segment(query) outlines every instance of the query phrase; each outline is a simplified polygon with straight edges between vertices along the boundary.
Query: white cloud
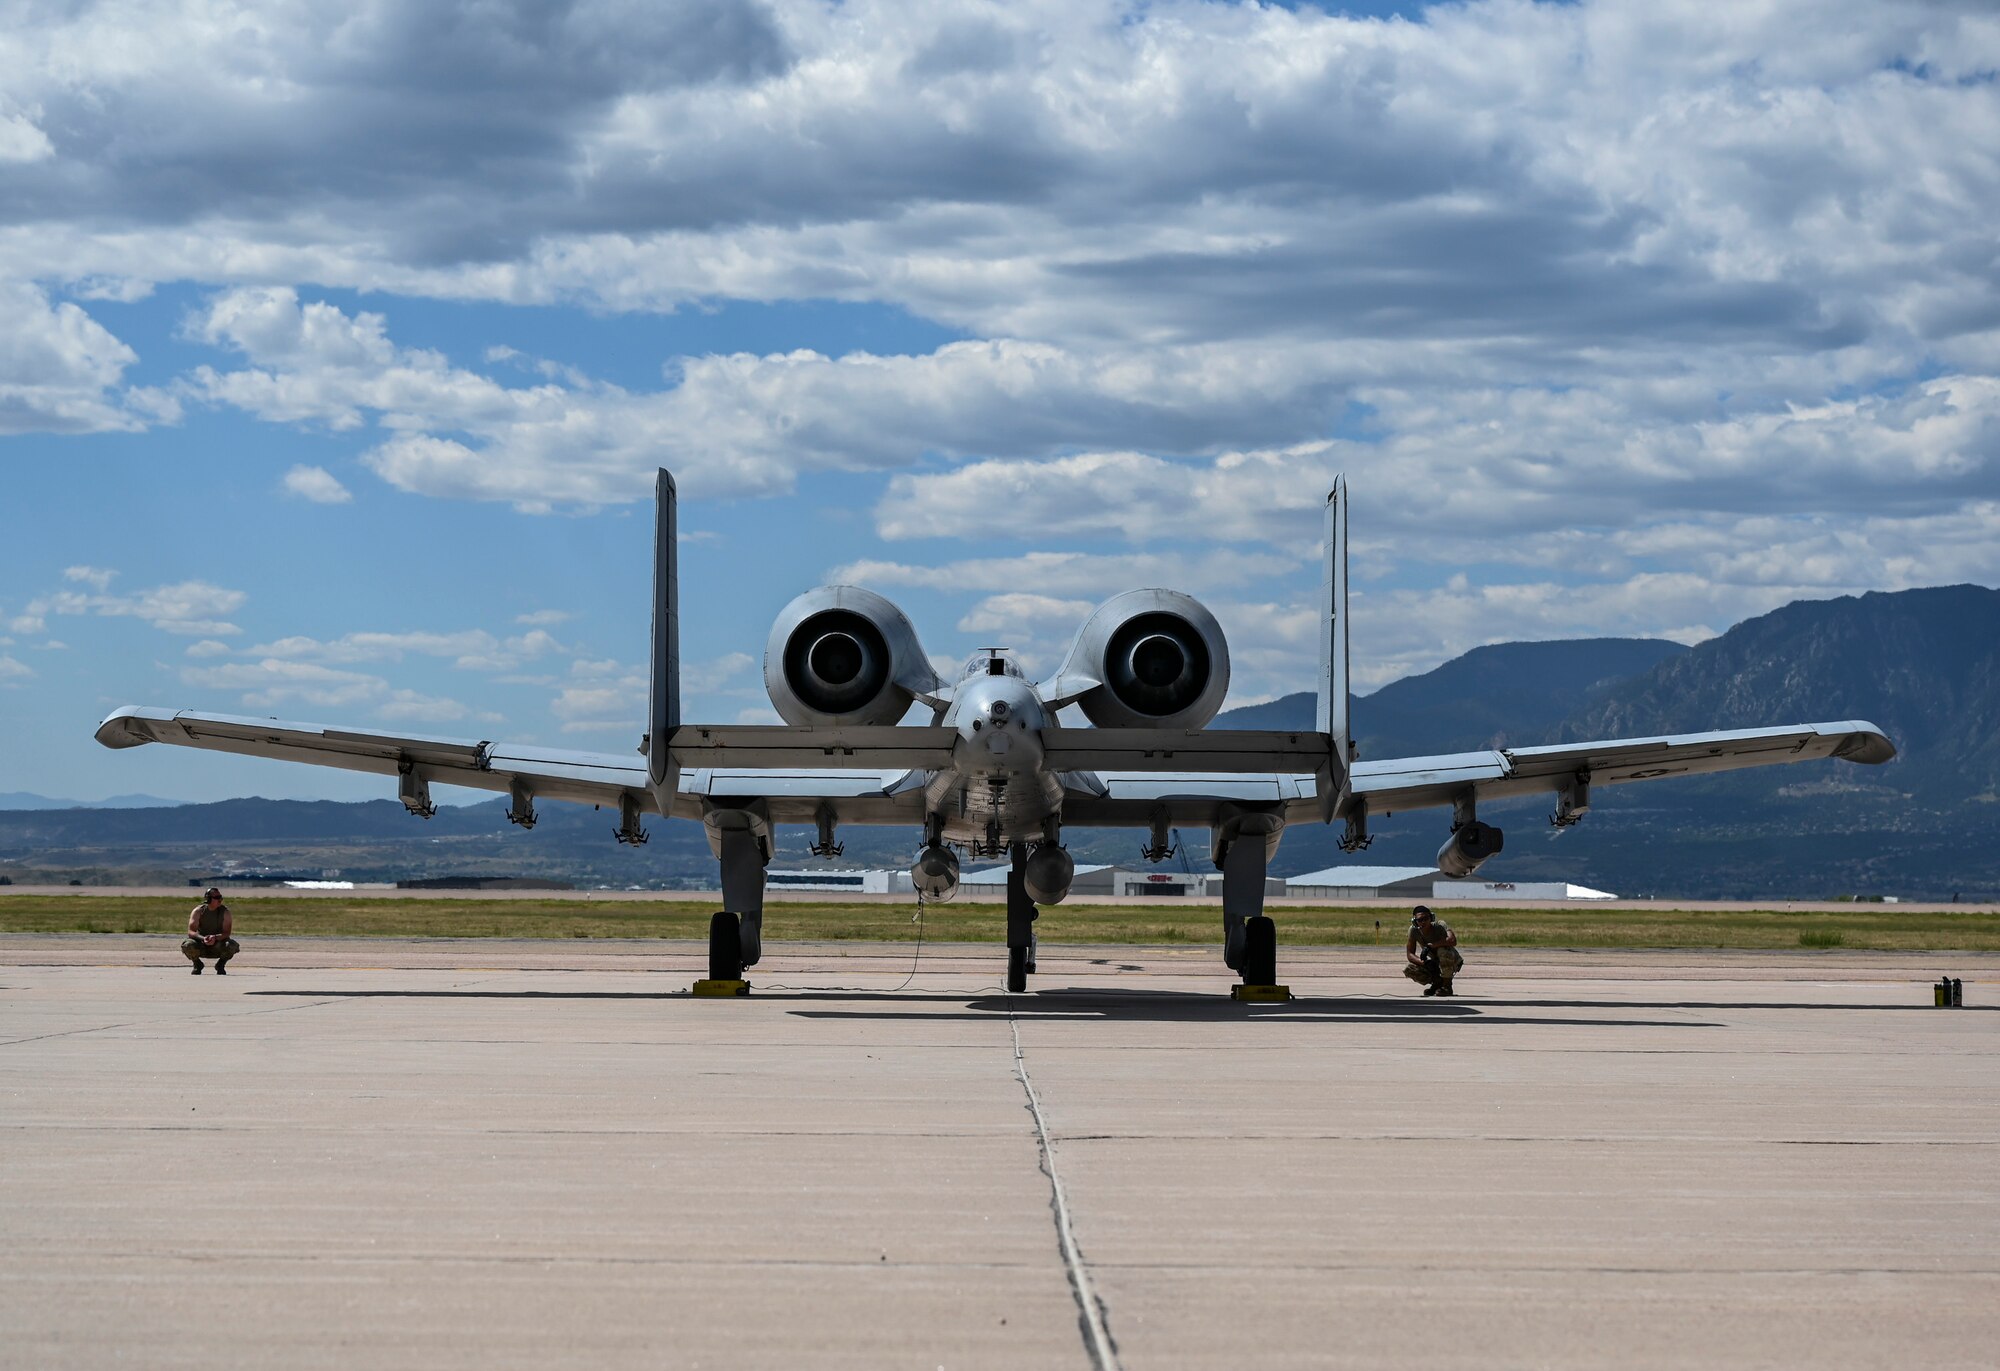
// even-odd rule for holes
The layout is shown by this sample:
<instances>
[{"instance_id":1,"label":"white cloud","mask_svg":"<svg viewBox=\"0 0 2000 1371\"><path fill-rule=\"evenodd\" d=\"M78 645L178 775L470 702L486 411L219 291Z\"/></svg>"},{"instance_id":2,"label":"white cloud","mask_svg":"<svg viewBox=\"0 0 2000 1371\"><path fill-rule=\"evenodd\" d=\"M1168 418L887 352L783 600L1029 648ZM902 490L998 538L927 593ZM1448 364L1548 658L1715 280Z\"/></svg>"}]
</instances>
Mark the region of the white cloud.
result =
<instances>
[{"instance_id":1,"label":"white cloud","mask_svg":"<svg viewBox=\"0 0 2000 1371\"><path fill-rule=\"evenodd\" d=\"M426 723L447 722L471 717L473 712L457 701L395 687L381 677L307 662L268 657L254 661L238 661L181 668L181 678L186 685L239 693L243 708L260 711L300 704L319 709L357 711L374 718L396 723Z\"/></svg>"},{"instance_id":2,"label":"white cloud","mask_svg":"<svg viewBox=\"0 0 2000 1371\"><path fill-rule=\"evenodd\" d=\"M11 656L0 653L0 686L13 685L35 677L36 673L31 669Z\"/></svg>"},{"instance_id":3,"label":"white cloud","mask_svg":"<svg viewBox=\"0 0 2000 1371\"><path fill-rule=\"evenodd\" d=\"M744 354L678 359L671 388L646 394L577 379L514 388L449 363L438 353L394 348L376 314L346 315L329 305L301 301L290 289L264 288L225 293L190 325L196 335L240 350L251 365L234 370L198 369L187 394L280 422L311 422L344 431L375 423L389 434L363 461L397 488L441 497L507 500L529 509L633 500L649 492L656 466L671 465L683 492L695 498L787 491L800 471L831 467L856 471L911 466L927 452L969 453L994 447L1045 454L1078 442L1137 435L1185 449L1212 446L1227 434L1267 430L1273 413L1310 403L1319 386L1295 359L1251 367L1203 350L1092 358L1045 344L1002 340L949 344L923 356Z\"/></svg>"},{"instance_id":4,"label":"white cloud","mask_svg":"<svg viewBox=\"0 0 2000 1371\"><path fill-rule=\"evenodd\" d=\"M681 685L684 692L706 694L720 692L758 664L758 659L745 652L732 652L712 660L682 663Z\"/></svg>"},{"instance_id":5,"label":"white cloud","mask_svg":"<svg viewBox=\"0 0 2000 1371\"><path fill-rule=\"evenodd\" d=\"M323 708L356 707L387 696L389 684L379 677L307 663L269 658L257 661L235 662L184 668L181 673L184 684L241 693L244 707L264 710L295 701Z\"/></svg>"},{"instance_id":6,"label":"white cloud","mask_svg":"<svg viewBox=\"0 0 2000 1371\"><path fill-rule=\"evenodd\" d=\"M567 651L564 646L543 629L536 628L519 635L512 635L498 641L491 647L484 650L466 652L457 657L455 664L458 668L498 673L519 670L526 665L547 655Z\"/></svg>"},{"instance_id":7,"label":"white cloud","mask_svg":"<svg viewBox=\"0 0 2000 1371\"><path fill-rule=\"evenodd\" d=\"M84 565L67 567L63 574L65 579L71 582L84 584L99 592L108 591L111 582L117 575L117 571Z\"/></svg>"},{"instance_id":8,"label":"white cloud","mask_svg":"<svg viewBox=\"0 0 2000 1371\"><path fill-rule=\"evenodd\" d=\"M780 3L651 13L580 3L559 23L365 6L351 13L43 10L0 33L10 191L37 213L0 231L0 428L107 429L171 420L177 396L362 437L368 467L402 490L545 509L644 499L655 464L675 465L688 498L782 493L805 470L891 474L876 520L885 538L1018 539L1021 556L862 563L886 585L932 576L958 595L1101 596L1127 575L1235 596L1246 656L1290 652L1328 478L1350 473L1359 586L1384 606L1382 660L1407 660L1490 631L1705 630L1780 595L2000 575L2000 291L1989 227L2000 215L2000 21L1987 6L1892 0L1433 5L1420 23L1382 23L1286 7L1191 3ZM479 371L393 340L394 305L349 312L297 295L296 282L390 294L642 310L803 299L896 308L963 336L913 357L800 351L665 358L659 387L616 386L496 344ZM188 337L230 353L168 393L123 386L134 355L72 300L138 298L156 278L216 285ZM51 600L12 621L25 634L62 612ZM1011 633L1001 608L966 612Z\"/></svg>"},{"instance_id":9,"label":"white cloud","mask_svg":"<svg viewBox=\"0 0 2000 1371\"><path fill-rule=\"evenodd\" d=\"M1059 663L1062 651L1094 606L1091 601L1065 600L1028 592L1013 592L985 597L972 606L956 623L958 632L979 636L982 646L1008 646L1030 675L1049 675Z\"/></svg>"},{"instance_id":10,"label":"white cloud","mask_svg":"<svg viewBox=\"0 0 2000 1371\"><path fill-rule=\"evenodd\" d=\"M196 659L208 659L227 655L233 650L226 644L216 639L204 639L191 644L183 650L185 656Z\"/></svg>"},{"instance_id":11,"label":"white cloud","mask_svg":"<svg viewBox=\"0 0 2000 1371\"><path fill-rule=\"evenodd\" d=\"M52 305L38 286L5 279L4 266L0 266L0 315L7 323L0 331L0 434L40 431L75 433L140 429L151 415L133 412L117 392L124 370L138 359L132 349L99 325L79 306L68 301Z\"/></svg>"},{"instance_id":12,"label":"white cloud","mask_svg":"<svg viewBox=\"0 0 2000 1371\"><path fill-rule=\"evenodd\" d=\"M0 110L0 164L36 162L54 156L54 148L44 131L25 115Z\"/></svg>"},{"instance_id":13,"label":"white cloud","mask_svg":"<svg viewBox=\"0 0 2000 1371\"><path fill-rule=\"evenodd\" d=\"M516 670L541 656L563 650L560 644L543 629L503 638L481 629L449 631L355 632L325 641L307 636L290 636L247 649L248 655L336 664L402 660L405 654L449 659L460 669L496 672Z\"/></svg>"},{"instance_id":14,"label":"white cloud","mask_svg":"<svg viewBox=\"0 0 2000 1371\"><path fill-rule=\"evenodd\" d=\"M1296 559L1256 551L1212 551L1196 554L1173 551L1143 554L1105 555L1074 552L1032 552L1010 557L964 559L935 566L866 559L837 567L827 573L828 583L862 585L875 588L899 586L1006 594L1011 590L1052 595L1089 594L1104 597L1134 588L1160 586L1200 593L1223 587L1234 588L1291 575L1300 569Z\"/></svg>"},{"instance_id":15,"label":"white cloud","mask_svg":"<svg viewBox=\"0 0 2000 1371\"><path fill-rule=\"evenodd\" d=\"M643 732L649 683L646 668L610 659L582 659L572 662L567 680L558 681L550 709L564 733L630 734L635 740ZM742 679L758 662L748 653L732 652L711 660L683 661L681 682L685 706L699 715L702 706L720 698L745 696L754 693ZM761 697L761 683L754 692Z\"/></svg>"},{"instance_id":16,"label":"white cloud","mask_svg":"<svg viewBox=\"0 0 2000 1371\"><path fill-rule=\"evenodd\" d=\"M406 723L432 723L456 721L470 717L471 711L461 703L447 698L428 696L409 690L394 690L387 701L377 706L374 713L379 717L391 721Z\"/></svg>"},{"instance_id":17,"label":"white cloud","mask_svg":"<svg viewBox=\"0 0 2000 1371\"><path fill-rule=\"evenodd\" d=\"M138 618L163 631L194 636L223 637L242 631L219 616L234 613L247 601L246 593L195 580L143 589L128 595L60 591L32 600L12 625L16 632L42 632L47 614ZM99 576L108 581L109 573L86 567L71 568L71 579L95 585Z\"/></svg>"},{"instance_id":18,"label":"white cloud","mask_svg":"<svg viewBox=\"0 0 2000 1371\"><path fill-rule=\"evenodd\" d=\"M353 496L338 479L321 467L308 465L295 465L285 475L282 482L283 489L291 494L319 504L343 504L351 502Z\"/></svg>"},{"instance_id":19,"label":"white cloud","mask_svg":"<svg viewBox=\"0 0 2000 1371\"><path fill-rule=\"evenodd\" d=\"M522 626L539 627L553 627L569 621L574 617L570 612L549 609L526 613L516 616L514 622Z\"/></svg>"}]
</instances>

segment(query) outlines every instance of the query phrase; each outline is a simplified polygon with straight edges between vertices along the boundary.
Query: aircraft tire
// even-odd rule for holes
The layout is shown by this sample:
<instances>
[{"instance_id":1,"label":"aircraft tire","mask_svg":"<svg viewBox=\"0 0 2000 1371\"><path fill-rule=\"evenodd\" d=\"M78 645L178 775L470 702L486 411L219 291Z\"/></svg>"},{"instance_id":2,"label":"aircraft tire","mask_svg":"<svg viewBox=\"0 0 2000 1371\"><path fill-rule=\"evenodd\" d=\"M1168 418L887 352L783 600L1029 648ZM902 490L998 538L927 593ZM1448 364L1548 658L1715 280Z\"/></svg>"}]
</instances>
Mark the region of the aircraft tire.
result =
<instances>
[{"instance_id":1,"label":"aircraft tire","mask_svg":"<svg viewBox=\"0 0 2000 1371\"><path fill-rule=\"evenodd\" d=\"M737 914L719 910L712 915L709 933L709 978L713 980L741 980L743 975L743 958L740 923Z\"/></svg>"},{"instance_id":2,"label":"aircraft tire","mask_svg":"<svg viewBox=\"0 0 2000 1371\"><path fill-rule=\"evenodd\" d=\"M1028 949L1024 947L1010 947L1008 953L1007 988L1009 993L1025 993L1027 986Z\"/></svg>"},{"instance_id":3,"label":"aircraft tire","mask_svg":"<svg viewBox=\"0 0 2000 1371\"><path fill-rule=\"evenodd\" d=\"M1276 942L1275 925L1269 917L1260 915L1246 920L1243 955L1241 966L1242 982L1247 985L1271 985L1276 983Z\"/></svg>"}]
</instances>

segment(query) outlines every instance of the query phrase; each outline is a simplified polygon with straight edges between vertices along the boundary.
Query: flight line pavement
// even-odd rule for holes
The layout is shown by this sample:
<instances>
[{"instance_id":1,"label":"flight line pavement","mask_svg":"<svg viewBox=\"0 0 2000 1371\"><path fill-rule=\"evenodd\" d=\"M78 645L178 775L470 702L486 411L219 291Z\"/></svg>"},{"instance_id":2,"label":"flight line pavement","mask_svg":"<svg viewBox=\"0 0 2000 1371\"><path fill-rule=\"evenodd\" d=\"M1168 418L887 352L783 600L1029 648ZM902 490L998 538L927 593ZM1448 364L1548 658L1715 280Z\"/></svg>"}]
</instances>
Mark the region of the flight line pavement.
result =
<instances>
[{"instance_id":1,"label":"flight line pavement","mask_svg":"<svg viewBox=\"0 0 2000 1371\"><path fill-rule=\"evenodd\" d=\"M1044 948L1033 994L1006 996L997 948L906 945L787 945L770 948L749 999L693 1000L701 948L658 941L249 939L229 978L190 977L172 939L103 935L0 935L0 1366L855 1367L1986 1367L2000 1362L2000 963L1992 954L1469 951L1459 999L1425 1000L1396 972L1401 949L1280 949L1293 1005L1232 1005L1212 949ZM1937 974L1964 978L1966 1009L1930 1008ZM1077 1288L1093 1296L1110 1345L1094 1351ZM1074 1247L1058 1233L1051 1166Z\"/></svg>"}]
</instances>

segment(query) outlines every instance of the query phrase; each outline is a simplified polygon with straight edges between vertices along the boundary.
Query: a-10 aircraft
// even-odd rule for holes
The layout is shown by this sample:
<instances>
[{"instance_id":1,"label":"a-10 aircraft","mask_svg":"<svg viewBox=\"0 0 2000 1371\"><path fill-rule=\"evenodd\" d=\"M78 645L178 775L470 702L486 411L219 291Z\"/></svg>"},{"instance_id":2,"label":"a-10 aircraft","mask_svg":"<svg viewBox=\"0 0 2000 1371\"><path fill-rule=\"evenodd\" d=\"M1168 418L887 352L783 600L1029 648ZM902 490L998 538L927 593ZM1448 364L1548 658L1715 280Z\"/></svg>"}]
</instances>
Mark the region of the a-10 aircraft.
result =
<instances>
[{"instance_id":1,"label":"a-10 aircraft","mask_svg":"<svg viewBox=\"0 0 2000 1371\"><path fill-rule=\"evenodd\" d=\"M847 585L811 589L782 610L768 640L763 675L783 725L704 725L680 718L675 485L665 469L658 473L649 719L638 757L379 733L253 718L127 707L105 719L95 737L112 749L162 742L396 776L407 809L428 818L432 781L508 793L510 821L531 827L538 798L615 807L619 842L643 843L645 813L701 821L720 867L723 910L710 923L710 978L731 982L759 960L766 871L776 824L816 825L815 854L833 855L841 823L921 827L912 878L926 898L949 899L959 883L959 855L1008 859L1008 989L1019 993L1035 968L1035 907L1065 898L1075 869L1062 841L1065 825L1150 829L1147 858L1165 858L1172 829L1206 827L1223 884L1224 961L1250 987L1276 982L1276 928L1264 913L1267 867L1288 824L1341 821L1343 851L1366 847L1371 819L1411 809L1450 808L1453 819L1436 863L1447 876L1466 877L1502 848L1502 832L1476 818L1479 801L1547 792L1556 826L1575 824L1589 808L1593 787L1832 757L1874 765L1895 756L1894 744L1870 723L1854 721L1360 761L1350 738L1345 479L1336 479L1327 499L1315 726L1307 731L1208 730L1230 681L1227 645L1216 619L1191 596L1163 589L1130 590L1103 603L1085 621L1053 678L1031 683L1002 648L976 653L950 682L937 673L906 616L880 594ZM1094 727L1062 726L1056 712L1074 704ZM931 710L930 723L900 724L915 701Z\"/></svg>"}]
</instances>

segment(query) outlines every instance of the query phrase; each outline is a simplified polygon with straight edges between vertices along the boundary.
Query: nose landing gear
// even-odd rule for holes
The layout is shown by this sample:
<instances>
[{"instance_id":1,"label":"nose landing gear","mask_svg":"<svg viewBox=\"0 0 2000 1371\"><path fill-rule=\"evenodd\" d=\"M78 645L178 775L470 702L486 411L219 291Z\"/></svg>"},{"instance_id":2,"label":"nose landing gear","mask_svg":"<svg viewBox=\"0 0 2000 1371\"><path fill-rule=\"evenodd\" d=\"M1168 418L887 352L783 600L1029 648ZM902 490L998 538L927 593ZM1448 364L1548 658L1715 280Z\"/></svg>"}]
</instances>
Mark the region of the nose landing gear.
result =
<instances>
[{"instance_id":1,"label":"nose landing gear","mask_svg":"<svg viewBox=\"0 0 2000 1371\"><path fill-rule=\"evenodd\" d=\"M1028 976L1036 971L1036 942L1033 925L1038 916L1038 908L1027 892L1025 876L1029 855L1026 843L1014 843L1010 849L1011 868L1007 880L1007 936L1008 954L1007 989L1009 993L1026 993Z\"/></svg>"}]
</instances>

